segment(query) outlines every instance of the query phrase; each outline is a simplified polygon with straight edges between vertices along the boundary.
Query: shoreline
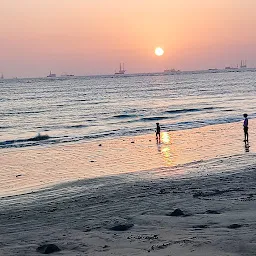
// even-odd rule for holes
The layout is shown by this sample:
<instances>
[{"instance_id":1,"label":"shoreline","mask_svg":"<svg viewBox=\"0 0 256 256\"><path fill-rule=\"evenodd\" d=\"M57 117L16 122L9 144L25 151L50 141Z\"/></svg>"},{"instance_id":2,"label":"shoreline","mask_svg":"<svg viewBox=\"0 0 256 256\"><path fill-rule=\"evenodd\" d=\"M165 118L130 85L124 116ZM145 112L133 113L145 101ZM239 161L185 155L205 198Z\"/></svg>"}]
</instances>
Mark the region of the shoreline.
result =
<instances>
[{"instance_id":1,"label":"shoreline","mask_svg":"<svg viewBox=\"0 0 256 256\"><path fill-rule=\"evenodd\" d=\"M247 158L241 163L241 156L228 157L217 160L211 160L200 164L208 169L219 169L219 173L213 172L208 175L178 179L173 179L169 176L152 178L127 179L127 175L113 177L99 178L95 180L83 180L55 186L50 189L10 199L1 199L0 217L1 215L0 234L1 243L0 253L7 256L20 255L38 255L35 248L46 243L54 243L62 250L55 255L98 255L102 256L113 255L158 255L162 256L171 255L200 256L223 256L254 255L256 248L255 240L256 234L256 221L255 212L256 189L255 182L256 175L255 154L243 155ZM169 216L176 209L180 209L185 213L182 217ZM110 230L117 225L129 227L126 231L116 231ZM191 164L190 169L199 166ZM226 168L230 172L225 172Z\"/></svg>"},{"instance_id":2,"label":"shoreline","mask_svg":"<svg viewBox=\"0 0 256 256\"><path fill-rule=\"evenodd\" d=\"M162 132L162 144L156 144L154 133L149 135L140 135L132 137L124 137L116 139L108 139L91 142L77 143L66 145L61 145L50 147L38 147L31 149L2 150L0 161L2 165L0 172L2 179L0 182L1 191L0 192L1 197L23 193L27 193L59 184L77 180L86 179L152 170L164 168L177 166L199 161L204 161L240 154L248 153L242 141L243 132L241 128L241 123L232 123L207 126L186 130L166 132ZM256 137L256 133L251 128L249 136L250 141L255 141ZM251 142L249 152L256 152L256 146ZM256 120L250 120L250 127L255 126Z\"/></svg>"}]
</instances>

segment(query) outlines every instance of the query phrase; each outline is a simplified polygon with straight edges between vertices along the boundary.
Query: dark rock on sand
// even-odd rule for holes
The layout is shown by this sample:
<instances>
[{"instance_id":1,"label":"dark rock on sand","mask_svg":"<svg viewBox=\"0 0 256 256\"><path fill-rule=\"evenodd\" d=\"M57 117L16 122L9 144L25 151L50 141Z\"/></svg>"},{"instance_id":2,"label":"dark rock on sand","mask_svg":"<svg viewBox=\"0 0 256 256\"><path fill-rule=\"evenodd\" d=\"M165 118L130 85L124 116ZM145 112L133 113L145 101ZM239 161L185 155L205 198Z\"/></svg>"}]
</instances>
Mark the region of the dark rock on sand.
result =
<instances>
[{"instance_id":1,"label":"dark rock on sand","mask_svg":"<svg viewBox=\"0 0 256 256\"><path fill-rule=\"evenodd\" d=\"M59 252L61 250L54 244L44 244L46 245L39 246L36 251L43 254L50 254L55 252Z\"/></svg>"},{"instance_id":2,"label":"dark rock on sand","mask_svg":"<svg viewBox=\"0 0 256 256\"><path fill-rule=\"evenodd\" d=\"M243 226L239 224L232 224L227 227L227 228L231 229L235 229L240 228Z\"/></svg>"},{"instance_id":3,"label":"dark rock on sand","mask_svg":"<svg viewBox=\"0 0 256 256\"><path fill-rule=\"evenodd\" d=\"M209 214L220 214L220 212L215 210L208 210L204 213Z\"/></svg>"},{"instance_id":4,"label":"dark rock on sand","mask_svg":"<svg viewBox=\"0 0 256 256\"><path fill-rule=\"evenodd\" d=\"M99 144L99 146L102 146L102 144Z\"/></svg>"},{"instance_id":5,"label":"dark rock on sand","mask_svg":"<svg viewBox=\"0 0 256 256\"><path fill-rule=\"evenodd\" d=\"M183 211L179 209L175 209L172 213L167 214L167 216L185 216L184 212Z\"/></svg>"},{"instance_id":6,"label":"dark rock on sand","mask_svg":"<svg viewBox=\"0 0 256 256\"><path fill-rule=\"evenodd\" d=\"M133 227L135 225L133 224L119 224L117 225L116 225L110 228L110 230L117 231L125 231Z\"/></svg>"}]
</instances>

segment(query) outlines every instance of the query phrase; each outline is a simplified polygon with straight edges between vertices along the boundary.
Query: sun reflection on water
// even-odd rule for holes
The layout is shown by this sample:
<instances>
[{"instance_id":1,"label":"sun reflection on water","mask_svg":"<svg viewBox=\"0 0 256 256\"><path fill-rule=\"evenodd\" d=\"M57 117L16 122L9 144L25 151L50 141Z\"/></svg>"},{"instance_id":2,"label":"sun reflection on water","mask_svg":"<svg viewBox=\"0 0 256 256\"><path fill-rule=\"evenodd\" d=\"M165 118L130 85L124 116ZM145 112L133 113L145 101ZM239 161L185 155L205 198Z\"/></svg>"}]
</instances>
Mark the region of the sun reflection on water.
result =
<instances>
[{"instance_id":1,"label":"sun reflection on water","mask_svg":"<svg viewBox=\"0 0 256 256\"><path fill-rule=\"evenodd\" d=\"M172 166L173 164L173 155L171 145L171 141L170 134L167 132L163 132L161 135L161 141L162 143L160 149L161 154L164 156L164 161L166 162L167 166Z\"/></svg>"},{"instance_id":2,"label":"sun reflection on water","mask_svg":"<svg viewBox=\"0 0 256 256\"><path fill-rule=\"evenodd\" d=\"M169 133L165 132L163 132L161 137L161 141L166 144L170 143L170 137Z\"/></svg>"},{"instance_id":3,"label":"sun reflection on water","mask_svg":"<svg viewBox=\"0 0 256 256\"><path fill-rule=\"evenodd\" d=\"M172 166L173 165L172 156L171 150L169 144L168 146L164 146L161 150L161 152L164 157L164 159L166 163L168 166Z\"/></svg>"}]
</instances>

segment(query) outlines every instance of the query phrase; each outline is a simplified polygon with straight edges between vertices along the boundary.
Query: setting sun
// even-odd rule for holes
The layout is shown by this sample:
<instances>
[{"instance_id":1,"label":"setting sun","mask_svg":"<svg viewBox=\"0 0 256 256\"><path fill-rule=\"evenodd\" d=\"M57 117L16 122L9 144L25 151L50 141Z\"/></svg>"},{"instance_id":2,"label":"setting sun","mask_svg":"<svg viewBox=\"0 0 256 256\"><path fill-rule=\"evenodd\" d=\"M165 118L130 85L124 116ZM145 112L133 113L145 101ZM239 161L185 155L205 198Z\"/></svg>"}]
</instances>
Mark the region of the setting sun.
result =
<instances>
[{"instance_id":1,"label":"setting sun","mask_svg":"<svg viewBox=\"0 0 256 256\"><path fill-rule=\"evenodd\" d=\"M164 54L164 50L162 48L158 47L155 49L155 54L158 56L162 56Z\"/></svg>"}]
</instances>

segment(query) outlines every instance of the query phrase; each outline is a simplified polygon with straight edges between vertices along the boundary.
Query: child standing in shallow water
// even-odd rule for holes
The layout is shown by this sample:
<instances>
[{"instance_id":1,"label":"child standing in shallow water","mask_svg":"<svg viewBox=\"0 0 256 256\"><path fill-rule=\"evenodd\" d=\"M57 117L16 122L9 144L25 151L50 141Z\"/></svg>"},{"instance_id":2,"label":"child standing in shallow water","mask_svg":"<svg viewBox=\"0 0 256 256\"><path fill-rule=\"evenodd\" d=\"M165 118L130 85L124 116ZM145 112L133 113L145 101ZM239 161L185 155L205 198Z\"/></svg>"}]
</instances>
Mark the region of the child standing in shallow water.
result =
<instances>
[{"instance_id":1,"label":"child standing in shallow water","mask_svg":"<svg viewBox=\"0 0 256 256\"><path fill-rule=\"evenodd\" d=\"M160 127L159 123L156 123L156 138L159 142L160 140Z\"/></svg>"},{"instance_id":2,"label":"child standing in shallow water","mask_svg":"<svg viewBox=\"0 0 256 256\"><path fill-rule=\"evenodd\" d=\"M244 128L244 135L245 137L244 142L246 142L247 141L248 143L248 117L247 119L248 116L249 115L245 114L243 115L245 119L244 120L243 126Z\"/></svg>"}]
</instances>

